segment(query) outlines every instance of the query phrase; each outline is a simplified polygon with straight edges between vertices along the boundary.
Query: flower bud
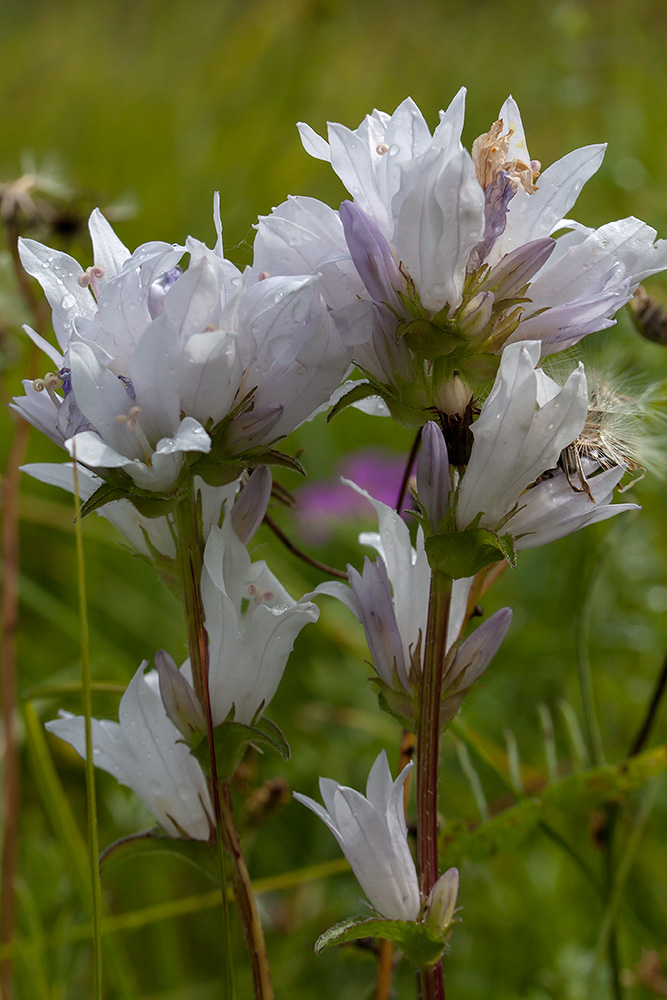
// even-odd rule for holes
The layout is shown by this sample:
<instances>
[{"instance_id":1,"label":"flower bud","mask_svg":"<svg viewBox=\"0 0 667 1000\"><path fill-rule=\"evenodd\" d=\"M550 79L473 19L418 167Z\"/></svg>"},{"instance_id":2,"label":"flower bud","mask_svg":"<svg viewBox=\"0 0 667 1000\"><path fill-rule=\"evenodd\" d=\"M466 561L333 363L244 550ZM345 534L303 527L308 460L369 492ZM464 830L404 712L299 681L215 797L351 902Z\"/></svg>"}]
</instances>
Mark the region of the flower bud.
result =
<instances>
[{"instance_id":1,"label":"flower bud","mask_svg":"<svg viewBox=\"0 0 667 1000\"><path fill-rule=\"evenodd\" d=\"M389 245L376 223L353 202L345 201L340 206L339 215L344 230L346 241L356 269L372 299L377 302L383 302L395 307L401 307L397 292L403 289L403 280Z\"/></svg>"},{"instance_id":2,"label":"flower bud","mask_svg":"<svg viewBox=\"0 0 667 1000\"><path fill-rule=\"evenodd\" d=\"M194 690L180 671L171 656L161 649L155 656L155 664L158 674L161 699L167 716L183 736L188 744L194 745L206 728L204 712Z\"/></svg>"},{"instance_id":3,"label":"flower bud","mask_svg":"<svg viewBox=\"0 0 667 1000\"><path fill-rule=\"evenodd\" d=\"M445 440L441 430L435 422L431 421L422 428L421 446L417 463L417 490L418 498L428 517L432 531L437 532L441 523L447 512L451 484L447 449Z\"/></svg>"},{"instance_id":4,"label":"flower bud","mask_svg":"<svg viewBox=\"0 0 667 1000\"><path fill-rule=\"evenodd\" d=\"M242 542L247 545L255 533L264 518L271 494L272 484L272 476L270 470L267 466L258 466L251 474L234 503L231 512L232 523L237 535Z\"/></svg>"},{"instance_id":5,"label":"flower bud","mask_svg":"<svg viewBox=\"0 0 667 1000\"><path fill-rule=\"evenodd\" d=\"M479 289L494 289L496 300L510 298L517 294L533 277L544 265L555 248L556 241L549 237L532 241L505 255L498 264L492 267Z\"/></svg>"},{"instance_id":6,"label":"flower bud","mask_svg":"<svg viewBox=\"0 0 667 1000\"><path fill-rule=\"evenodd\" d=\"M450 929L454 919L459 883L459 871L455 868L450 868L437 881L433 887L428 899L425 923L439 930L444 936Z\"/></svg>"},{"instance_id":7,"label":"flower bud","mask_svg":"<svg viewBox=\"0 0 667 1000\"><path fill-rule=\"evenodd\" d=\"M440 412L452 416L464 416L472 396L469 386L456 374L453 378L448 378L437 385L435 396L435 401Z\"/></svg>"}]
</instances>

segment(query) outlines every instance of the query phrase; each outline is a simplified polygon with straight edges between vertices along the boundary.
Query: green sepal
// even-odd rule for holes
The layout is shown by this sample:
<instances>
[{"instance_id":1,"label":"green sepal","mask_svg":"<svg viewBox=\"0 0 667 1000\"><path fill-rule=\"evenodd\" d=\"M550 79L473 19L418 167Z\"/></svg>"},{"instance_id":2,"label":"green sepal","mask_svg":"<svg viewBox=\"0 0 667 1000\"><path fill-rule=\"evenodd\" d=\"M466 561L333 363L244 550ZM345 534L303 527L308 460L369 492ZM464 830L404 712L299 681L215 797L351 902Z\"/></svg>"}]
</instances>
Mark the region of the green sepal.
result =
<instances>
[{"instance_id":1,"label":"green sepal","mask_svg":"<svg viewBox=\"0 0 667 1000\"><path fill-rule=\"evenodd\" d=\"M350 405L356 402L378 394L377 388L369 382L365 382L355 386L346 393L336 402L327 416L327 423L339 413Z\"/></svg>"},{"instance_id":2,"label":"green sepal","mask_svg":"<svg viewBox=\"0 0 667 1000\"><path fill-rule=\"evenodd\" d=\"M204 456L204 458L199 460L194 468L194 472L208 485L214 487L221 487L227 485L240 477L245 467L244 465L234 461L227 462L225 461L210 461L208 456Z\"/></svg>"},{"instance_id":3,"label":"green sepal","mask_svg":"<svg viewBox=\"0 0 667 1000\"><path fill-rule=\"evenodd\" d=\"M143 490L131 493L128 497L140 514L148 518L157 518L173 512L188 495L189 484L185 483L168 494L158 494Z\"/></svg>"},{"instance_id":4,"label":"green sepal","mask_svg":"<svg viewBox=\"0 0 667 1000\"><path fill-rule=\"evenodd\" d=\"M121 487L116 486L111 483L105 482L80 506L80 517L82 518L96 510L98 510L107 504L122 499L129 499L128 491Z\"/></svg>"},{"instance_id":5,"label":"green sepal","mask_svg":"<svg viewBox=\"0 0 667 1000\"><path fill-rule=\"evenodd\" d=\"M127 860L139 854L148 854L157 855L167 853L178 856L201 871L216 884L220 884L219 864L217 854L211 842L170 837L159 827L150 830L124 837L114 842L101 853L99 863L102 871L113 864Z\"/></svg>"},{"instance_id":6,"label":"green sepal","mask_svg":"<svg viewBox=\"0 0 667 1000\"><path fill-rule=\"evenodd\" d=\"M399 686L392 688L379 678L375 677L372 681L378 690L378 704L380 709L393 717L409 732L416 732L416 726L417 710L414 696Z\"/></svg>"},{"instance_id":7,"label":"green sepal","mask_svg":"<svg viewBox=\"0 0 667 1000\"><path fill-rule=\"evenodd\" d=\"M286 468L303 476L307 476L304 468L297 458L293 456L275 449L270 449L259 453L253 453L246 456L248 466L270 465Z\"/></svg>"},{"instance_id":8,"label":"green sepal","mask_svg":"<svg viewBox=\"0 0 667 1000\"><path fill-rule=\"evenodd\" d=\"M217 772L219 780L227 780L231 778L249 746L254 743L270 747L278 752L285 760L289 760L291 753L289 745L279 727L265 716L250 726L232 721L227 721L214 728L214 740ZM198 761L206 774L210 776L210 758L208 740L205 735L198 744L191 749L191 753Z\"/></svg>"},{"instance_id":9,"label":"green sepal","mask_svg":"<svg viewBox=\"0 0 667 1000\"><path fill-rule=\"evenodd\" d=\"M115 471L109 474L109 479L81 506L81 518L107 504L119 500L126 500L132 503L140 514L148 518L156 518L171 513L177 507L187 494L188 486L187 480L182 479L168 494L138 488L128 475Z\"/></svg>"},{"instance_id":10,"label":"green sepal","mask_svg":"<svg viewBox=\"0 0 667 1000\"><path fill-rule=\"evenodd\" d=\"M508 535L499 537L487 529L473 527L462 531L434 535L426 539L425 546L427 557L431 568L441 572L454 579L471 577L488 566L504 559L513 560L513 552L511 539Z\"/></svg>"},{"instance_id":11,"label":"green sepal","mask_svg":"<svg viewBox=\"0 0 667 1000\"><path fill-rule=\"evenodd\" d=\"M446 948L446 943L440 931L423 923L408 921L377 919L371 919L359 921L353 918L335 925L319 937L315 945L315 951L318 955L329 947L361 939L378 937L391 941L399 947L411 964L417 968L427 967L438 961Z\"/></svg>"},{"instance_id":12,"label":"green sepal","mask_svg":"<svg viewBox=\"0 0 667 1000\"><path fill-rule=\"evenodd\" d=\"M481 352L470 353L462 362L460 366L460 371L465 380L473 384L477 384L491 382L495 377L499 368L500 358L498 354L489 353Z\"/></svg>"},{"instance_id":13,"label":"green sepal","mask_svg":"<svg viewBox=\"0 0 667 1000\"><path fill-rule=\"evenodd\" d=\"M402 336L410 349L416 357L429 360L439 357L449 355L462 345L462 338L455 332L450 324L439 326L426 319L416 319L411 321L404 321L400 323L396 331L398 336Z\"/></svg>"}]
</instances>

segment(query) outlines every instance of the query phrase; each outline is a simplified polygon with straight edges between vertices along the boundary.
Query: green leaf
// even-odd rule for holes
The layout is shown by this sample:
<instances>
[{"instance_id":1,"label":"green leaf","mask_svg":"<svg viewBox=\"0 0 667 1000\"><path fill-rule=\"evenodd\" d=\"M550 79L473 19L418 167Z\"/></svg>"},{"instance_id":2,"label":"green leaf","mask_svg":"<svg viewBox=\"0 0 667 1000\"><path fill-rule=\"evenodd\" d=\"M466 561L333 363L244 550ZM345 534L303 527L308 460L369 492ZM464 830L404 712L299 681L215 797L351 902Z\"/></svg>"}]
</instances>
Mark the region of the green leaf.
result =
<instances>
[{"instance_id":1,"label":"green leaf","mask_svg":"<svg viewBox=\"0 0 667 1000\"><path fill-rule=\"evenodd\" d=\"M201 871L216 884L220 884L218 857L213 846L210 842L169 837L165 832L158 828L153 829L121 838L105 849L100 856L100 867L102 871L115 863L124 861L137 855L155 855L167 853L178 856Z\"/></svg>"},{"instance_id":2,"label":"green leaf","mask_svg":"<svg viewBox=\"0 0 667 1000\"><path fill-rule=\"evenodd\" d=\"M473 827L460 820L455 820L447 824L440 837L440 857L447 866L457 866L466 859L478 862L486 861L503 851L515 848L543 821L552 821L554 813L561 814L566 811L570 814L577 808L587 812L603 804L615 801L640 788L650 779L667 772L667 746L663 745L616 764L608 764L575 773L546 786L540 794L529 799L524 799L488 820Z\"/></svg>"},{"instance_id":3,"label":"green leaf","mask_svg":"<svg viewBox=\"0 0 667 1000\"><path fill-rule=\"evenodd\" d=\"M305 469L296 457L280 451L276 449L270 449L259 453L254 453L243 456L247 460L245 464L249 466L266 465L272 465L284 467L303 476L306 475Z\"/></svg>"},{"instance_id":4,"label":"green leaf","mask_svg":"<svg viewBox=\"0 0 667 1000\"><path fill-rule=\"evenodd\" d=\"M230 779L250 744L258 744L270 747L275 750L287 761L290 756L290 747L278 726L266 718L262 718L252 726L230 721L225 722L214 728L214 739L217 773L220 780ZM203 737L201 742L190 751L199 762L206 774L210 774L210 756L207 737Z\"/></svg>"},{"instance_id":5,"label":"green leaf","mask_svg":"<svg viewBox=\"0 0 667 1000\"><path fill-rule=\"evenodd\" d=\"M259 734L252 742L262 742L276 750L286 762L291 758L291 749L281 729L271 720L266 717L262 717L251 729L255 734Z\"/></svg>"},{"instance_id":6,"label":"green leaf","mask_svg":"<svg viewBox=\"0 0 667 1000\"><path fill-rule=\"evenodd\" d=\"M317 954L332 946L365 938L379 937L391 941L399 947L411 963L418 968L431 965L438 961L446 947L446 942L438 930L423 923L396 920L374 919L359 921L352 919L336 925L319 937L315 945L315 950Z\"/></svg>"},{"instance_id":7,"label":"green leaf","mask_svg":"<svg viewBox=\"0 0 667 1000\"><path fill-rule=\"evenodd\" d=\"M361 383L353 387L336 402L327 416L327 422L354 402L368 398L377 394L377 388L372 385L369 383Z\"/></svg>"},{"instance_id":8,"label":"green leaf","mask_svg":"<svg viewBox=\"0 0 667 1000\"><path fill-rule=\"evenodd\" d=\"M440 856L446 859L447 866L459 867L464 860L479 862L487 861L502 851L517 848L530 833L534 830L541 818L541 803L536 799L526 799L471 829L465 821L455 820L448 823L442 832L440 842Z\"/></svg>"},{"instance_id":9,"label":"green leaf","mask_svg":"<svg viewBox=\"0 0 667 1000\"><path fill-rule=\"evenodd\" d=\"M425 546L429 563L432 569L442 572L454 579L470 577L490 565L507 558L507 551L503 541L490 531L482 528L470 528L465 531L434 535L426 539Z\"/></svg>"},{"instance_id":10,"label":"green leaf","mask_svg":"<svg viewBox=\"0 0 667 1000\"><path fill-rule=\"evenodd\" d=\"M125 489L105 482L81 505L80 512L81 519L96 510L98 510L107 504L122 499L132 499L131 494Z\"/></svg>"}]
</instances>

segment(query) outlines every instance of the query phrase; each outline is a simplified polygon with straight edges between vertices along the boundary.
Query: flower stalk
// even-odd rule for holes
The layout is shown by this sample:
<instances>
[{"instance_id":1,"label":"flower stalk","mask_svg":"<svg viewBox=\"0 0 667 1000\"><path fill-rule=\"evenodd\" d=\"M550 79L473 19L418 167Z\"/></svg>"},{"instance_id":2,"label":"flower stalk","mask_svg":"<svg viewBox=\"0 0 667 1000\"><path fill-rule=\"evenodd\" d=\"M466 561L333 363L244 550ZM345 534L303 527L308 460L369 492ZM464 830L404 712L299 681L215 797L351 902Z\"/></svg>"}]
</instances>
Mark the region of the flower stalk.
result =
<instances>
[{"instance_id":1,"label":"flower stalk","mask_svg":"<svg viewBox=\"0 0 667 1000\"><path fill-rule=\"evenodd\" d=\"M195 492L191 486L189 494L176 509L176 524L183 585L189 648L194 688L204 710L210 758L211 790L214 810L224 912L230 996L235 997L233 978L234 963L229 928L229 913L226 888L225 850L231 857L234 865L232 877L234 893L245 935L251 963L256 1000L273 1000L268 960L263 932L237 830L234 823L229 783L219 783L215 751L214 730L208 679L209 652L201 587L204 545L201 532Z\"/></svg>"},{"instance_id":2,"label":"flower stalk","mask_svg":"<svg viewBox=\"0 0 667 1000\"><path fill-rule=\"evenodd\" d=\"M447 627L451 594L451 578L435 570L431 578L422 677L421 681L417 746L417 848L419 881L422 897L427 898L438 878L437 809L437 789L440 727L440 708L444 665L447 648ZM421 1000L444 1000L445 996L441 962L421 971Z\"/></svg>"}]
</instances>

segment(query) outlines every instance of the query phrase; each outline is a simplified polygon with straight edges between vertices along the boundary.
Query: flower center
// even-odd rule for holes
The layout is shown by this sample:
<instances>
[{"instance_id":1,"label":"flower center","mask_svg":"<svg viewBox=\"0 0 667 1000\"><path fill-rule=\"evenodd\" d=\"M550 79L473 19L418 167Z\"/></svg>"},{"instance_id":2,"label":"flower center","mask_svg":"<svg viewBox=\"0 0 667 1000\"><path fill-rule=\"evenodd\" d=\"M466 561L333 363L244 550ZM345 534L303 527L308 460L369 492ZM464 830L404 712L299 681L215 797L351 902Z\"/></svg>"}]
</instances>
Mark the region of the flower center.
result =
<instances>
[{"instance_id":1,"label":"flower center","mask_svg":"<svg viewBox=\"0 0 667 1000\"><path fill-rule=\"evenodd\" d=\"M143 451L146 465L151 466L151 461L152 449L148 440L139 423L139 418L142 412L142 407L135 405L129 408L128 414L119 414L115 416L115 421L119 424L125 426L126 429L135 435Z\"/></svg>"}]
</instances>

